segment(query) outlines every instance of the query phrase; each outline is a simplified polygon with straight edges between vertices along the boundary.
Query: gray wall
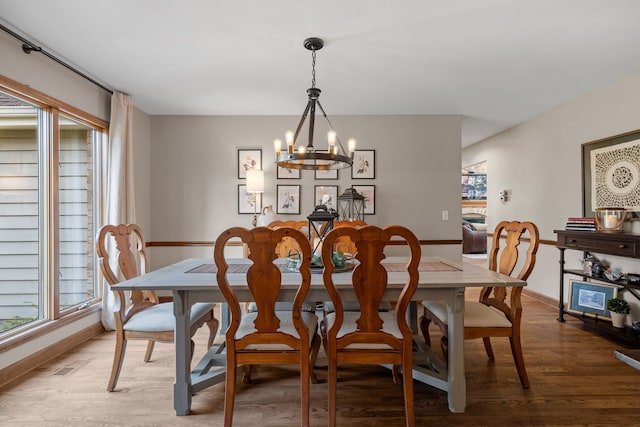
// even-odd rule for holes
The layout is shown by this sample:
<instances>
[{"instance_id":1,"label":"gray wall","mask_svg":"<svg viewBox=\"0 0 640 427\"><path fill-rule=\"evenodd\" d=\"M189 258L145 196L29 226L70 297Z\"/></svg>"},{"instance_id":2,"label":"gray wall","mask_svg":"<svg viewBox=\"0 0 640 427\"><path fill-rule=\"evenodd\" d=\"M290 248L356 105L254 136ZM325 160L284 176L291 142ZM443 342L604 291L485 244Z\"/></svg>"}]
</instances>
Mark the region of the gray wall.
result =
<instances>
[{"instance_id":1,"label":"gray wall","mask_svg":"<svg viewBox=\"0 0 640 427\"><path fill-rule=\"evenodd\" d=\"M553 109L493 137L465 149L462 154L462 166L469 165L486 160L488 168L488 221L490 229L503 219L531 220L537 224L540 230L541 238L555 241L554 229L564 229L567 216L582 216L581 144L635 130L640 129L640 72ZM535 291L556 299L558 295L559 267L558 262L559 252L553 245L542 245L536 267L529 281L529 287ZM640 272L640 262L608 256L603 258L609 261L612 266L622 268L624 272ZM567 268L578 268L582 253L577 251L567 251ZM640 319L640 303L632 297L626 296L633 305L632 312L627 321ZM502 204L497 197L500 189L508 189L512 191L511 201ZM640 232L640 222L628 225L627 231ZM566 276L567 281L577 277Z\"/></svg>"},{"instance_id":2,"label":"gray wall","mask_svg":"<svg viewBox=\"0 0 640 427\"><path fill-rule=\"evenodd\" d=\"M331 121L344 140L354 136L358 141L358 149L376 149L376 176L373 180L351 179L350 169L339 171L339 180L315 180L313 171L302 171L301 180L277 180L272 140L281 137L287 129L295 128L299 117L153 116L151 120L151 241L191 240L214 240L225 228L236 225L251 226L252 215L237 215L237 186L245 181L237 178L237 152L239 148L262 149L262 161L265 179L264 205L276 205L276 184L301 184L301 215L280 215L280 219L304 219L313 209L314 185L338 185L340 193L352 185L376 185L376 214L364 217L367 222L378 225L401 224L408 226L422 239L460 239L460 116L331 116ZM211 249L151 248L154 268L188 256L211 256ZM459 246L437 246L424 248L430 253L459 258L461 250ZM442 210L449 210L450 219L442 222ZM317 135L316 147L321 148L325 141Z\"/></svg>"}]
</instances>

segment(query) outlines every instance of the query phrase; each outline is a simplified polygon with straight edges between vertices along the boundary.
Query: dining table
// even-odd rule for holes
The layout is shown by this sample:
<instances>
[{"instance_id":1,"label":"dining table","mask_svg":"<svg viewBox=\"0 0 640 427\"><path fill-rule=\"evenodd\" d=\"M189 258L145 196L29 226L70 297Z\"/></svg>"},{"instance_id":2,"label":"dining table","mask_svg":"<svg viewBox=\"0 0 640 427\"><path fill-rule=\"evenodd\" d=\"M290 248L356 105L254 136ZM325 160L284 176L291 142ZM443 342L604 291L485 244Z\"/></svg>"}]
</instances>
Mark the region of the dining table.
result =
<instances>
[{"instance_id":1,"label":"dining table","mask_svg":"<svg viewBox=\"0 0 640 427\"><path fill-rule=\"evenodd\" d=\"M418 344L421 340L415 339L413 379L447 392L450 412L464 413L466 405L466 388L464 358L464 325L465 289L488 286L496 287L517 286L526 286L526 282L470 263L456 261L438 257L422 257L419 269L419 282L409 313L411 326L417 335L417 306L421 300L443 300L447 308L448 342L448 363L444 363L433 351ZM225 381L225 364L224 343L213 346L196 365L192 367L189 313L192 305L197 302L215 302L224 305L224 300L216 281L216 267L211 258L189 258L112 286L114 290L151 290L172 293L175 319L175 363L174 408L177 415L188 415L191 409L192 395L200 390ZM228 258L227 279L241 301L251 302L251 294L246 282L246 270L252 261L245 258ZM407 281L408 275L402 266L408 261L404 257L388 257L383 262L387 271L388 283L385 299L393 301ZM299 273L283 269L282 284L278 300L293 301L300 280ZM334 273L334 282L343 300L358 300L351 285L351 271ZM323 274L312 274L311 286L306 300L312 302L329 300L323 281ZM225 332L229 323L228 311L223 308L221 312L221 332Z\"/></svg>"}]
</instances>

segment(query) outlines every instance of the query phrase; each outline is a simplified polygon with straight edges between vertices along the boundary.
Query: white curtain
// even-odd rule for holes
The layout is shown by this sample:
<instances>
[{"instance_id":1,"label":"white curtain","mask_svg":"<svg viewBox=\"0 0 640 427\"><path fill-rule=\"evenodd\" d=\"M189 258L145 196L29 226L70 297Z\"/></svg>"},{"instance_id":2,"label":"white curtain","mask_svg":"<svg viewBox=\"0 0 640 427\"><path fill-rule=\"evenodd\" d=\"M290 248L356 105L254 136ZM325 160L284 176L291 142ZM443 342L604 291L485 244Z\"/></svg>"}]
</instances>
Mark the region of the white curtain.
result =
<instances>
[{"instance_id":1,"label":"white curtain","mask_svg":"<svg viewBox=\"0 0 640 427\"><path fill-rule=\"evenodd\" d=\"M111 114L108 143L103 152L103 174L106 192L103 199L105 203L105 213L104 218L106 224L135 223L133 165L133 127L132 104L129 96L121 93L114 92L111 99ZM105 329L112 331L115 327L113 313L115 302L115 298L107 282L103 280L103 302L101 319ZM114 261L115 256L110 256L110 260Z\"/></svg>"}]
</instances>

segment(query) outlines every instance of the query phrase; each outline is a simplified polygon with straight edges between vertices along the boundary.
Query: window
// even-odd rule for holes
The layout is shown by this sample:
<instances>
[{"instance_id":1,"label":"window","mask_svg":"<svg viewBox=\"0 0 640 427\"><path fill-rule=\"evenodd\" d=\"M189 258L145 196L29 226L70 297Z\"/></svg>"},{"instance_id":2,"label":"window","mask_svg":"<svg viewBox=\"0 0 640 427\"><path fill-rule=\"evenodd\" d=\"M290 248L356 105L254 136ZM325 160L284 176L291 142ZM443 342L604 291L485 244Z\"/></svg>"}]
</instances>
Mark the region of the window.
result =
<instances>
[{"instance_id":1,"label":"window","mask_svg":"<svg viewBox=\"0 0 640 427\"><path fill-rule=\"evenodd\" d=\"M100 297L94 259L94 239L97 220L99 185L98 153L106 134L106 123L31 90L13 91L11 87L0 84L0 337L61 317L88 306Z\"/></svg>"}]
</instances>

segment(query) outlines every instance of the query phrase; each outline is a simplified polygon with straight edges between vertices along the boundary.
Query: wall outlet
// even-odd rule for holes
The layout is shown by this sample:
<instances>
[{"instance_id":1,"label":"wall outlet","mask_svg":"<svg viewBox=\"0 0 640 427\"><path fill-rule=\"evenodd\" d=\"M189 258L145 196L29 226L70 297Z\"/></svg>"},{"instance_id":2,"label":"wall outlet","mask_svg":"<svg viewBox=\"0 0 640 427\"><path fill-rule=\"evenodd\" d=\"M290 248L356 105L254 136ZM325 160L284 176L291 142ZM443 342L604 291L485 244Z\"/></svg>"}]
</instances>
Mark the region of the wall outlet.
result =
<instances>
[{"instance_id":1,"label":"wall outlet","mask_svg":"<svg viewBox=\"0 0 640 427\"><path fill-rule=\"evenodd\" d=\"M449 211L447 210L443 210L442 213L442 220L444 221L448 221L449 219Z\"/></svg>"}]
</instances>

